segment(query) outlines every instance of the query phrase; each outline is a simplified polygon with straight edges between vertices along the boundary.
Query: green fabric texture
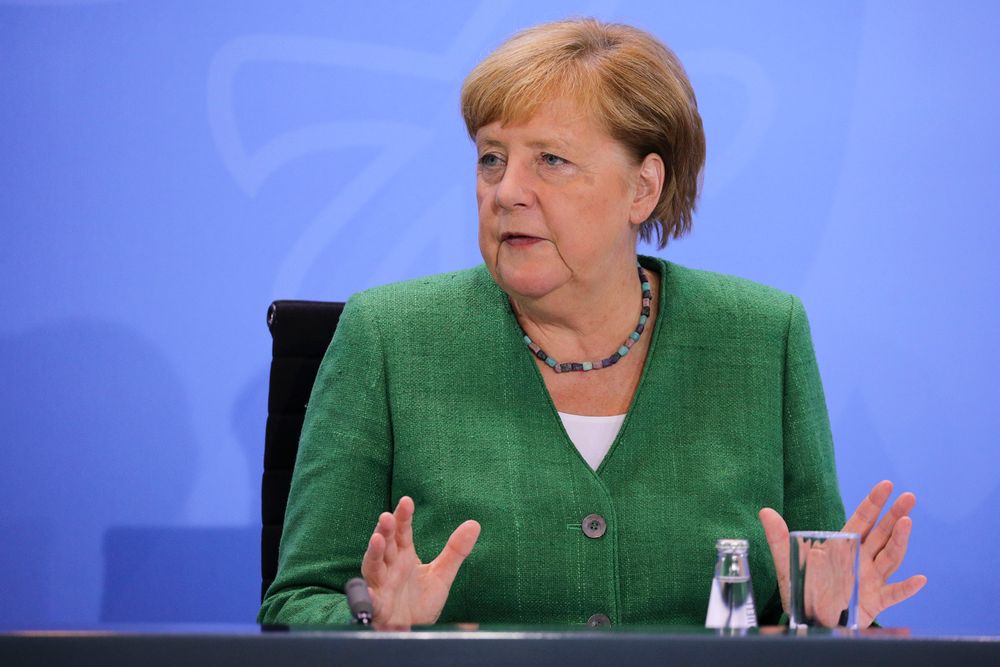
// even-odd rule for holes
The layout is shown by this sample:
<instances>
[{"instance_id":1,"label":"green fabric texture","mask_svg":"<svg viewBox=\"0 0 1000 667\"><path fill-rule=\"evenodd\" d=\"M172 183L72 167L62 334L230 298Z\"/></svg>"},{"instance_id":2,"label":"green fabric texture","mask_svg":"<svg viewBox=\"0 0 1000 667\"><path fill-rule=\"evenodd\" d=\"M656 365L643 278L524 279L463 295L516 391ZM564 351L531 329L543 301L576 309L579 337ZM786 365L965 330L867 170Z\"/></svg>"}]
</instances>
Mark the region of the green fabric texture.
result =
<instances>
[{"instance_id":1,"label":"green fabric texture","mask_svg":"<svg viewBox=\"0 0 1000 667\"><path fill-rule=\"evenodd\" d=\"M781 613L774 570L757 513L765 505L782 512L791 529L840 529L844 519L823 392L804 310L798 298L745 280L691 269L645 256L640 263L662 277L659 312L642 378L617 438L597 472L588 466L567 436L505 296L484 266L368 290L351 297L317 377L303 429L280 547L279 572L260 609L259 622L289 624L343 623L350 619L342 586L355 575L378 516L407 494L415 500L414 541L424 563L439 554L452 530L468 518L481 522L482 536L456 578L440 622L584 624L595 612L608 615L615 624L704 624L714 566L716 538L747 538L760 622L777 622ZM584 535L581 520L593 512L607 519L607 532L596 540Z\"/></svg>"}]
</instances>

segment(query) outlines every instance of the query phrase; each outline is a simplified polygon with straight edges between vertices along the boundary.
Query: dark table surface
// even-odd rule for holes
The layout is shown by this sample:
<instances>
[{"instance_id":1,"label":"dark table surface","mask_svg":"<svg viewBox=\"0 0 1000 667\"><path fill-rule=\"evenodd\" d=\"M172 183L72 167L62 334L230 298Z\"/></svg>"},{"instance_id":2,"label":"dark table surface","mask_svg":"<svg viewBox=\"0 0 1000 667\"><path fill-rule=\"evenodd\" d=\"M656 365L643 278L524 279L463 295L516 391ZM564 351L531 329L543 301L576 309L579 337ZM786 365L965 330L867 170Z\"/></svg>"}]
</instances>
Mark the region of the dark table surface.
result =
<instances>
[{"instance_id":1,"label":"dark table surface","mask_svg":"<svg viewBox=\"0 0 1000 667\"><path fill-rule=\"evenodd\" d=\"M597 630L535 627L438 626L402 632L388 632L357 628L261 628L257 626L113 626L85 629L37 629L0 632L0 665L64 664L85 665L237 664L242 665L384 664L415 665L537 665L554 666L676 664L798 664L814 666L868 664L935 665L1000 664L1000 636L937 636L911 633L902 629L875 629L852 633L841 631L814 631L800 637L782 628L762 628L741 636L721 636L704 628L636 627Z\"/></svg>"}]
</instances>

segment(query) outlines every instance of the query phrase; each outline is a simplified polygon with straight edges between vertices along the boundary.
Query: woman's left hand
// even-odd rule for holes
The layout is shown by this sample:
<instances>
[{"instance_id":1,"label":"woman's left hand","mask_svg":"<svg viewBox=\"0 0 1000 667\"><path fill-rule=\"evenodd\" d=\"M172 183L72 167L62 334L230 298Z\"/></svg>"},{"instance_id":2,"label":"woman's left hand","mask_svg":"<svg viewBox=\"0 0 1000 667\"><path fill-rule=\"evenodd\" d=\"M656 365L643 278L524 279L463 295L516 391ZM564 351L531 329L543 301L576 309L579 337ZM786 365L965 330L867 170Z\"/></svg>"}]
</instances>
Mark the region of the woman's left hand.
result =
<instances>
[{"instance_id":1,"label":"woman's left hand","mask_svg":"<svg viewBox=\"0 0 1000 667\"><path fill-rule=\"evenodd\" d=\"M914 575L901 582L888 583L888 579L899 567L905 555L912 526L912 520L909 515L917 500L911 492L901 493L880 522L878 518L893 489L892 482L885 480L876 485L843 527L842 532L860 533L862 540L860 556L858 627L867 628L880 612L916 594L927 583L924 575ZM776 570L783 608L789 612L789 533L785 520L772 508L764 508L759 513L759 518L764 529Z\"/></svg>"}]
</instances>

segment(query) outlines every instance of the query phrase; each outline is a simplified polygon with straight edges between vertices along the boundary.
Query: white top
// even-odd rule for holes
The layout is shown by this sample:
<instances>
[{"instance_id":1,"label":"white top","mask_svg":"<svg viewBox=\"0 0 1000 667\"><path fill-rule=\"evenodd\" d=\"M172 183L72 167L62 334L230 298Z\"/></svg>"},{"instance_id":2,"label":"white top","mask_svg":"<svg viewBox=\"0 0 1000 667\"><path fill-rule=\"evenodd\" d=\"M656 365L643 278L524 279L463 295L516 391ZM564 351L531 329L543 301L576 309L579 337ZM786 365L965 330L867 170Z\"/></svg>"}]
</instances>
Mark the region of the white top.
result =
<instances>
[{"instance_id":1,"label":"white top","mask_svg":"<svg viewBox=\"0 0 1000 667\"><path fill-rule=\"evenodd\" d=\"M584 459L592 469L596 470L610 449L625 418L625 414L609 416L587 416L558 412L567 433Z\"/></svg>"}]
</instances>

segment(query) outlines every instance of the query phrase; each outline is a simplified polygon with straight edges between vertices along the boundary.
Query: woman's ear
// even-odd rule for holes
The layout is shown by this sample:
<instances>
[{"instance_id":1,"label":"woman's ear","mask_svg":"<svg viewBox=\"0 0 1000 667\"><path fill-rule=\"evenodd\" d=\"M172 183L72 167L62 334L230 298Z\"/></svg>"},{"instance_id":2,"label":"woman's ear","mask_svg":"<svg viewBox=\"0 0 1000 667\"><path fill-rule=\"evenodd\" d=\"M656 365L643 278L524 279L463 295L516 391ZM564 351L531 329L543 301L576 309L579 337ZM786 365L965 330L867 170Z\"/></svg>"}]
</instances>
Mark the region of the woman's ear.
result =
<instances>
[{"instance_id":1,"label":"woman's ear","mask_svg":"<svg viewBox=\"0 0 1000 667\"><path fill-rule=\"evenodd\" d=\"M632 224L640 225L650 218L657 205L664 186L665 170L665 165L662 157L654 152L646 155L639 167L634 198L631 209L630 220Z\"/></svg>"}]
</instances>

